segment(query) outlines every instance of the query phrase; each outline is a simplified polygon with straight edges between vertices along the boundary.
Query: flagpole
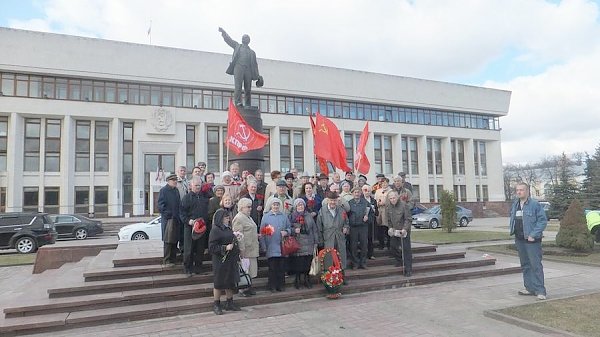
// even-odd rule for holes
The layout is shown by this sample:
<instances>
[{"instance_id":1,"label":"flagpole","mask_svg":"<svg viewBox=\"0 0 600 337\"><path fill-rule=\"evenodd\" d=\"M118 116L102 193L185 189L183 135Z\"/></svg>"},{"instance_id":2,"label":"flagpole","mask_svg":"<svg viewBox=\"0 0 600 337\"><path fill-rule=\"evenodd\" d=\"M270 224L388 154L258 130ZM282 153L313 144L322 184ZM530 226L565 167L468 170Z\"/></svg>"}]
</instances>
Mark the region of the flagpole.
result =
<instances>
[{"instance_id":1,"label":"flagpole","mask_svg":"<svg viewBox=\"0 0 600 337\"><path fill-rule=\"evenodd\" d=\"M149 36L149 40L151 46L152 44L152 36L151 38L152 30L152 20L150 20L150 24L149 28L147 32L147 35Z\"/></svg>"}]
</instances>

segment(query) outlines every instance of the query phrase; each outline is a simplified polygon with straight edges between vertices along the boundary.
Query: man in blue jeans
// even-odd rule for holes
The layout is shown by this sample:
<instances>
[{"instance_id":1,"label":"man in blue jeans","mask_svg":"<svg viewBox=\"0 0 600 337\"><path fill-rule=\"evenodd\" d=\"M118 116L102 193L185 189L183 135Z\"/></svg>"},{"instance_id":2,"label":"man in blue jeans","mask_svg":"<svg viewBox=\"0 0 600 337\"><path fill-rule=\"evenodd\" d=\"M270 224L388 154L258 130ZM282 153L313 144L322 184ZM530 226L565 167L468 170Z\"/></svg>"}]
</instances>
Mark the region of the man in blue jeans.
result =
<instances>
[{"instance_id":1,"label":"man in blue jeans","mask_svg":"<svg viewBox=\"0 0 600 337\"><path fill-rule=\"evenodd\" d=\"M546 300L546 290L544 284L544 278L542 262L542 249L541 245L542 241L543 231L546 227L547 221L544 209L537 200L533 199L529 196L529 185L525 183L519 183L516 187L516 194L518 199L513 202L510 214L510 235L515 235L515 242L518 252L523 275L525 289L517 291L519 295L527 295L536 296L540 300Z\"/></svg>"}]
</instances>

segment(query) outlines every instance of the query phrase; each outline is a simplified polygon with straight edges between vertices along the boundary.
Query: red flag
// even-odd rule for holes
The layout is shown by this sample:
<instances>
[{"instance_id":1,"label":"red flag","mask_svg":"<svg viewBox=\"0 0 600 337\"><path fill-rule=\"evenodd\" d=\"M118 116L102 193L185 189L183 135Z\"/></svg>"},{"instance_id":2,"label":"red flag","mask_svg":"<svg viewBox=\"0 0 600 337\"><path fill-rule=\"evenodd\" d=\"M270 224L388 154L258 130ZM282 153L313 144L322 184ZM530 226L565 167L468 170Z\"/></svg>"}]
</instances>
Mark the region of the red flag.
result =
<instances>
[{"instance_id":1,"label":"red flag","mask_svg":"<svg viewBox=\"0 0 600 337\"><path fill-rule=\"evenodd\" d=\"M365 150L366 144L368 140L369 129L368 128L368 122L367 122L361 135L359 142L355 155L354 168L359 172L363 174L367 174L370 169L370 163L367 157Z\"/></svg>"},{"instance_id":2,"label":"red flag","mask_svg":"<svg viewBox=\"0 0 600 337\"><path fill-rule=\"evenodd\" d=\"M264 147L268 141L269 137L255 130L250 126L248 125L239 112L231 99L230 99L229 104L228 119L227 142L228 147L237 155L253 150L259 149Z\"/></svg>"},{"instance_id":3,"label":"red flag","mask_svg":"<svg viewBox=\"0 0 600 337\"><path fill-rule=\"evenodd\" d=\"M327 165L327 161L326 160L322 158L317 156L317 161L318 161L321 173L326 174L326 175L329 174L329 170ZM309 115L310 120L311 124L311 128L313 133L313 139L315 135L315 122L312 117L312 115Z\"/></svg>"},{"instance_id":4,"label":"red flag","mask_svg":"<svg viewBox=\"0 0 600 337\"><path fill-rule=\"evenodd\" d=\"M315 150L315 154L318 158L322 158L332 163L334 167L341 169L345 172L352 171L352 169L347 165L346 158L346 151L338 129L332 121L325 117L324 117L317 112L316 117L314 133Z\"/></svg>"}]
</instances>

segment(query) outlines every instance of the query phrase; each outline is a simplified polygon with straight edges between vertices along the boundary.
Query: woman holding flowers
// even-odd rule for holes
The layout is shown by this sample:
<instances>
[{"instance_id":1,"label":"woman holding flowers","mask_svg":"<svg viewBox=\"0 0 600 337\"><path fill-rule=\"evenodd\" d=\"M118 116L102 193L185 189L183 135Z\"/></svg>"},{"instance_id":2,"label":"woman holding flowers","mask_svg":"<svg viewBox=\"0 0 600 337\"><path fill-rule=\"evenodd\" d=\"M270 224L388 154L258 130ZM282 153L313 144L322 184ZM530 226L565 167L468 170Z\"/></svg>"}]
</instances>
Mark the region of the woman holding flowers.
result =
<instances>
[{"instance_id":1,"label":"woman holding flowers","mask_svg":"<svg viewBox=\"0 0 600 337\"><path fill-rule=\"evenodd\" d=\"M295 278L294 285L297 290L302 283L307 289L312 287L309 274L311 264L314 252L318 243L318 233L315 221L309 212L307 211L305 201L298 197L294 202L294 210L289 216L292 228L292 234L297 240L300 245L300 249L290 257L290 263L291 271L295 273Z\"/></svg>"},{"instance_id":2,"label":"woman holding flowers","mask_svg":"<svg viewBox=\"0 0 600 337\"><path fill-rule=\"evenodd\" d=\"M322 198L316 193L316 189L311 182L303 184L301 192L299 196L301 198L305 201L306 205L306 211L308 211L315 220L321 208Z\"/></svg>"},{"instance_id":3,"label":"woman holding flowers","mask_svg":"<svg viewBox=\"0 0 600 337\"><path fill-rule=\"evenodd\" d=\"M290 222L287 216L283 213L281 200L275 196L271 196L267 201L265 206L268 211L264 215L261 221L260 232L260 240L261 246L266 252L266 256L268 260L268 279L267 290L283 291L285 282L284 256L282 256L281 249L282 238L290 234Z\"/></svg>"},{"instance_id":4,"label":"woman holding flowers","mask_svg":"<svg viewBox=\"0 0 600 337\"><path fill-rule=\"evenodd\" d=\"M209 252L212 256L212 262L214 278L214 284L213 295L214 299L213 310L216 315L222 315L222 310L235 311L241 311L240 307L233 302L233 293L237 286L239 279L239 245L231 227L231 222L232 216L229 210L223 209L218 209L214 216L212 229L209 236ZM220 299L223 290L225 290L227 302L223 308L221 305Z\"/></svg>"}]
</instances>

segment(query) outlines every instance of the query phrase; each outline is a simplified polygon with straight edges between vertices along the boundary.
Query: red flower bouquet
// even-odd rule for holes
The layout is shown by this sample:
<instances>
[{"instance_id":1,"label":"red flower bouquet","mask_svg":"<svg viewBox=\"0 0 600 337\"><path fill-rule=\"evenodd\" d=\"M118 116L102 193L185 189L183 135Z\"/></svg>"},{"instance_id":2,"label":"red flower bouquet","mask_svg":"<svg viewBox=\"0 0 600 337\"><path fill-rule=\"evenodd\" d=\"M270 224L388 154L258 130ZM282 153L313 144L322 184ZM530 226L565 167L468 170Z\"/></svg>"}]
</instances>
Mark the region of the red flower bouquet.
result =
<instances>
[{"instance_id":1,"label":"red flower bouquet","mask_svg":"<svg viewBox=\"0 0 600 337\"><path fill-rule=\"evenodd\" d=\"M316 201L313 199L307 201L307 207L312 210L313 209L314 209Z\"/></svg>"},{"instance_id":2,"label":"red flower bouquet","mask_svg":"<svg viewBox=\"0 0 600 337\"><path fill-rule=\"evenodd\" d=\"M342 213L342 217L344 221L348 219L347 214L344 210Z\"/></svg>"},{"instance_id":3,"label":"red flower bouquet","mask_svg":"<svg viewBox=\"0 0 600 337\"><path fill-rule=\"evenodd\" d=\"M265 197L264 194L258 194L257 192L256 197L258 200L264 200Z\"/></svg>"},{"instance_id":4,"label":"red flower bouquet","mask_svg":"<svg viewBox=\"0 0 600 337\"><path fill-rule=\"evenodd\" d=\"M271 236L274 234L275 230L273 226L269 224L260 229L260 234L266 236Z\"/></svg>"},{"instance_id":5,"label":"red flower bouquet","mask_svg":"<svg viewBox=\"0 0 600 337\"><path fill-rule=\"evenodd\" d=\"M302 225L306 224L305 223L305 219L304 216L300 215L296 218L296 222Z\"/></svg>"}]
</instances>

